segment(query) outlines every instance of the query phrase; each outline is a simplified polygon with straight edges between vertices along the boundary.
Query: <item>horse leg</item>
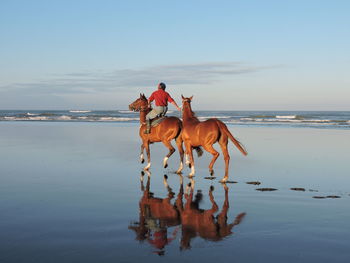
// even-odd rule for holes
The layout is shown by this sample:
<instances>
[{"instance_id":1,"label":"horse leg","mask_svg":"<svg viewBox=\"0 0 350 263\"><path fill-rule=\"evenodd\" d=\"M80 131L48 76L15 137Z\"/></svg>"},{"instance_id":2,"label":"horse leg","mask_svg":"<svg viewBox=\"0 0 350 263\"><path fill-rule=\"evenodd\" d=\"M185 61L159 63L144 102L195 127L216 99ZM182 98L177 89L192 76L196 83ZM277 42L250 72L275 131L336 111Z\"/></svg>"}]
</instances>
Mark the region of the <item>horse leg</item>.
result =
<instances>
[{"instance_id":1,"label":"horse leg","mask_svg":"<svg viewBox=\"0 0 350 263\"><path fill-rule=\"evenodd\" d=\"M188 152L186 150L185 157L186 161L185 161L187 166L190 168L191 168L191 165Z\"/></svg>"},{"instance_id":2,"label":"horse leg","mask_svg":"<svg viewBox=\"0 0 350 263\"><path fill-rule=\"evenodd\" d=\"M191 163L190 158L189 151L186 150L185 155L185 162L188 167L191 168Z\"/></svg>"},{"instance_id":3,"label":"horse leg","mask_svg":"<svg viewBox=\"0 0 350 263\"><path fill-rule=\"evenodd\" d=\"M186 145L186 157L189 156L190 160L191 173L189 175L190 177L194 176L195 172L194 161L192 147L188 142Z\"/></svg>"},{"instance_id":4,"label":"horse leg","mask_svg":"<svg viewBox=\"0 0 350 263\"><path fill-rule=\"evenodd\" d=\"M168 165L167 162L169 158L175 151L174 147L172 146L170 141L166 140L164 140L162 141L165 146L169 149L169 153L166 156L163 161L163 167L166 168L167 168Z\"/></svg>"},{"instance_id":5,"label":"horse leg","mask_svg":"<svg viewBox=\"0 0 350 263\"><path fill-rule=\"evenodd\" d=\"M141 149L140 158L140 162L143 163L144 163L144 155L143 154L144 150L144 146L145 145L141 144Z\"/></svg>"},{"instance_id":6,"label":"horse leg","mask_svg":"<svg viewBox=\"0 0 350 263\"><path fill-rule=\"evenodd\" d=\"M181 137L181 134L176 140L177 147L179 151L180 159L180 165L177 171L175 172L178 174L180 174L183 168L183 162L184 152L183 148L182 144L183 146L183 141Z\"/></svg>"},{"instance_id":7,"label":"horse leg","mask_svg":"<svg viewBox=\"0 0 350 263\"><path fill-rule=\"evenodd\" d=\"M211 176L215 175L214 174L214 172L213 167L215 162L219 156L220 155L213 147L213 145L212 145L208 144L210 145L205 145L203 146L205 150L212 154L213 156L213 157L209 165L209 171Z\"/></svg>"},{"instance_id":8,"label":"horse leg","mask_svg":"<svg viewBox=\"0 0 350 263\"><path fill-rule=\"evenodd\" d=\"M219 144L222 150L224 156L225 164L225 175L223 179L219 182L225 183L228 179L229 174L228 176L229 164L230 158L227 147L228 141L228 140L227 136L222 136L219 141Z\"/></svg>"},{"instance_id":9,"label":"horse leg","mask_svg":"<svg viewBox=\"0 0 350 263\"><path fill-rule=\"evenodd\" d=\"M185 192L188 196L190 193L191 190L193 192L195 185L195 181L192 177L190 180L190 184L189 182L186 186Z\"/></svg>"},{"instance_id":10,"label":"horse leg","mask_svg":"<svg viewBox=\"0 0 350 263\"><path fill-rule=\"evenodd\" d=\"M144 147L146 150L147 155L148 163L146 167L144 167L144 170L148 171L151 165L150 153L150 149L149 142L145 142L144 145Z\"/></svg>"},{"instance_id":11,"label":"horse leg","mask_svg":"<svg viewBox=\"0 0 350 263\"><path fill-rule=\"evenodd\" d=\"M165 187L165 188L169 189L168 180L167 182L168 177L169 176L165 175L164 174L163 183Z\"/></svg>"}]
</instances>

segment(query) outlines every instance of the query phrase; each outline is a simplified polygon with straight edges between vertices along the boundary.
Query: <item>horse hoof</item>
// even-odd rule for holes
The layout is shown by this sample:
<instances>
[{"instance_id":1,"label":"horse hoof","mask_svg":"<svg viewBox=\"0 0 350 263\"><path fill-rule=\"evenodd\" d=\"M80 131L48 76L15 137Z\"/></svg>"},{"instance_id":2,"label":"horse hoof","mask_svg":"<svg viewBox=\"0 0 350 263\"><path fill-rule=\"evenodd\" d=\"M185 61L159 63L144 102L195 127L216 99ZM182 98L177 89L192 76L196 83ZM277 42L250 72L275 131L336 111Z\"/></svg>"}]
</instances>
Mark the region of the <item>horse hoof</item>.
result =
<instances>
[{"instance_id":1,"label":"horse hoof","mask_svg":"<svg viewBox=\"0 0 350 263\"><path fill-rule=\"evenodd\" d=\"M168 166L168 164L166 164L165 163L164 168L167 168Z\"/></svg>"},{"instance_id":2,"label":"horse hoof","mask_svg":"<svg viewBox=\"0 0 350 263\"><path fill-rule=\"evenodd\" d=\"M144 159L141 159L141 163L143 164L144 163Z\"/></svg>"},{"instance_id":3,"label":"horse hoof","mask_svg":"<svg viewBox=\"0 0 350 263\"><path fill-rule=\"evenodd\" d=\"M210 191L214 191L214 186L210 186Z\"/></svg>"},{"instance_id":4,"label":"horse hoof","mask_svg":"<svg viewBox=\"0 0 350 263\"><path fill-rule=\"evenodd\" d=\"M214 174L214 170L211 170L210 173L211 176L215 175Z\"/></svg>"},{"instance_id":5,"label":"horse hoof","mask_svg":"<svg viewBox=\"0 0 350 263\"><path fill-rule=\"evenodd\" d=\"M188 165L189 169L190 168L192 167L190 162Z\"/></svg>"}]
</instances>

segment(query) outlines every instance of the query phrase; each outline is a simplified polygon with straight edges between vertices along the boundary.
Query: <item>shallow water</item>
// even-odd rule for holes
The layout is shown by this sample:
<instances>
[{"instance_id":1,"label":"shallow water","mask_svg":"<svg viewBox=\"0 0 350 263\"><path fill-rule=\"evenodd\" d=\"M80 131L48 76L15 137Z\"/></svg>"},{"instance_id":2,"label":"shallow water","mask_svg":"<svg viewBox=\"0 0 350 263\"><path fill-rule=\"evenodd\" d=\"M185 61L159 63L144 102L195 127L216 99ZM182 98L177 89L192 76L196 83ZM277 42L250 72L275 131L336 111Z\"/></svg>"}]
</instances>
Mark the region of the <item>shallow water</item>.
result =
<instances>
[{"instance_id":1,"label":"shallow water","mask_svg":"<svg viewBox=\"0 0 350 263\"><path fill-rule=\"evenodd\" d=\"M182 188L179 175L174 174L178 164L177 151L169 160L169 166L166 170L160 166L167 149L159 144L152 145L152 174L149 180L146 173L142 184L140 180L142 167L138 160L139 152L138 124L94 123L1 122L0 127L0 262L117 262L156 261L179 262L225 260L241 262L346 262L350 255L350 199L348 159L350 152L349 131L337 130L234 127L230 125L230 130L244 143L250 153L246 158L230 146L231 162L230 179L239 183L227 184L227 190L217 181L223 176L223 161L221 156L215 165L217 180L203 179L208 175L207 166L211 157L206 153L201 159L196 158L196 173L192 197L191 188L185 189L190 181L186 176L189 170L185 170ZM316 199L312 197L336 195L341 198ZM216 204L214 215L220 215L217 220L211 217L209 211ZM169 190L163 184L164 173L168 176ZM276 188L276 191L256 191L257 188ZM197 198L202 195L202 201L185 206ZM212 195L214 203L210 201L210 186L215 186ZM250 181L260 181L260 185L245 184ZM292 191L293 187L305 188L305 191Z\"/></svg>"}]
</instances>

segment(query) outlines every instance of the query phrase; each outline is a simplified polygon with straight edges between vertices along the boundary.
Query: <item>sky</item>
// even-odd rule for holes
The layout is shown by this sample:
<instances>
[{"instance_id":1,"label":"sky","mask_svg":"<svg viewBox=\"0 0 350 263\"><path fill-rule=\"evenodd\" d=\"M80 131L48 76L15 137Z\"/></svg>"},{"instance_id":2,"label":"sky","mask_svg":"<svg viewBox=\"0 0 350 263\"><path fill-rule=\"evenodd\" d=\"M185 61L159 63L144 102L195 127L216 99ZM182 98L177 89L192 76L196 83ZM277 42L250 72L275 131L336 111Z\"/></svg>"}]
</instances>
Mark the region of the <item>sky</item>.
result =
<instances>
[{"instance_id":1,"label":"sky","mask_svg":"<svg viewBox=\"0 0 350 263\"><path fill-rule=\"evenodd\" d=\"M142 93L149 97L159 82L167 83L167 91L181 105L181 94L188 97L193 95L192 108L201 110L350 110L350 1L302 0L271 1L267 0L217 1L181 1L143 1L67 0L35 1L1 0L0 9L0 109L68 109L111 110L124 109Z\"/></svg>"}]
</instances>

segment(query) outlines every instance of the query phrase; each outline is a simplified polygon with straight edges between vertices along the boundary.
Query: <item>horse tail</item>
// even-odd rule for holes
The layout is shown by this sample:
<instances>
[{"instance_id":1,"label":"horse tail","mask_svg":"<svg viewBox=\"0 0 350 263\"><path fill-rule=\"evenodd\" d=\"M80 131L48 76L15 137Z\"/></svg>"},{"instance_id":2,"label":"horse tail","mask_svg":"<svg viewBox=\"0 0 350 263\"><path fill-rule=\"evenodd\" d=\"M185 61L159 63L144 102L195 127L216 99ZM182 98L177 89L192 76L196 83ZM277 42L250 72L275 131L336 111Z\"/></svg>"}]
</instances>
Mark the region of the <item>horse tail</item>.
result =
<instances>
[{"instance_id":1,"label":"horse tail","mask_svg":"<svg viewBox=\"0 0 350 263\"><path fill-rule=\"evenodd\" d=\"M175 137L175 140L180 139L182 141L181 135L182 133L183 125L181 120L179 119L176 121L178 122L178 126L179 128L177 133Z\"/></svg>"},{"instance_id":2,"label":"horse tail","mask_svg":"<svg viewBox=\"0 0 350 263\"><path fill-rule=\"evenodd\" d=\"M246 156L248 154L244 146L236 139L234 137L228 129L226 125L220 121L218 120L217 119L217 123L219 127L221 132L227 135L233 143L239 150L242 154Z\"/></svg>"}]
</instances>

